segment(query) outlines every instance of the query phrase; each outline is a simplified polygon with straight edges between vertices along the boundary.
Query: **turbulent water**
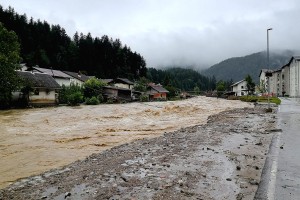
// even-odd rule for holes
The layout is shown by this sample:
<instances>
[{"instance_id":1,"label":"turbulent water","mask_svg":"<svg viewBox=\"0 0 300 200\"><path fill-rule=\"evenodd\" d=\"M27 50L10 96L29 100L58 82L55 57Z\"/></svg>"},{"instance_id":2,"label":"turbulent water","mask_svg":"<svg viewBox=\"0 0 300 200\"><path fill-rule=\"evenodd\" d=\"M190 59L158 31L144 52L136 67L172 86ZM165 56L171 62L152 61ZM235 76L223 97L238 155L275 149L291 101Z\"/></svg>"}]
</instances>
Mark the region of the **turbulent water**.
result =
<instances>
[{"instance_id":1,"label":"turbulent water","mask_svg":"<svg viewBox=\"0 0 300 200\"><path fill-rule=\"evenodd\" d=\"M173 131L181 128L206 123L207 117L225 110L244 107L252 107L249 103L212 98L202 97L198 97L182 101L170 102L154 102L122 104L110 104L94 106L63 107L2 111L0 113L0 188L4 187L18 179L43 172L50 169L62 166L77 160L82 159L91 154L96 153L120 144L147 137L153 137L158 136L165 132Z\"/></svg>"}]
</instances>

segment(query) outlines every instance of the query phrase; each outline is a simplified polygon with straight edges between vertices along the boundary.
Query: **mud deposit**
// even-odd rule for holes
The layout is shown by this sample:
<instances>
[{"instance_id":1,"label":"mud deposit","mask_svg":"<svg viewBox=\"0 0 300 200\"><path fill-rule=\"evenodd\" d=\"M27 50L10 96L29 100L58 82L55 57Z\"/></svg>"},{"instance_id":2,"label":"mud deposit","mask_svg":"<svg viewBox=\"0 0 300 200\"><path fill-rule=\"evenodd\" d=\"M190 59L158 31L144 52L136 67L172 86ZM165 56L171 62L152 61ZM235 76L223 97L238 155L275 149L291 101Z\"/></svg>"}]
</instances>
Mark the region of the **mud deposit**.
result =
<instances>
[{"instance_id":1,"label":"mud deposit","mask_svg":"<svg viewBox=\"0 0 300 200\"><path fill-rule=\"evenodd\" d=\"M0 199L206 199L253 199L259 183L262 170L268 149L276 123L275 114L266 113L258 107L231 110L209 117L207 125L195 126L164 134L160 137L143 139L115 147L97 154L93 154L82 161L78 161L59 169L49 171L45 173L22 180L0 191Z\"/></svg>"},{"instance_id":2,"label":"mud deposit","mask_svg":"<svg viewBox=\"0 0 300 200\"><path fill-rule=\"evenodd\" d=\"M234 108L251 107L250 104L237 101L230 101L213 98L200 97L182 101L170 102L154 102L140 103L120 104L116 105L110 104L95 106L64 107L4 111L0 111L0 189L19 179L40 173L55 168L60 167L80 159L83 159L93 153L97 153L115 146L143 138L149 138L159 136L165 132L174 131L186 127L206 123L208 116L226 110Z\"/></svg>"}]
</instances>

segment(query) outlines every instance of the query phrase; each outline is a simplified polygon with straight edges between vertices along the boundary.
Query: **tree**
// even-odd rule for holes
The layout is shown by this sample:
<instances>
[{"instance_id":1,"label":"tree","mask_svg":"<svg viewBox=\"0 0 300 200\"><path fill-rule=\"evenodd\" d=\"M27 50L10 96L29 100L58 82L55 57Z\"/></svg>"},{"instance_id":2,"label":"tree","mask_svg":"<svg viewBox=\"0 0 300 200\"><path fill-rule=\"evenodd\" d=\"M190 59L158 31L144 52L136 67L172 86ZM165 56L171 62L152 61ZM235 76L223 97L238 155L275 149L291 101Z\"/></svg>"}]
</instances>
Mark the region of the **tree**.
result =
<instances>
[{"instance_id":1,"label":"tree","mask_svg":"<svg viewBox=\"0 0 300 200\"><path fill-rule=\"evenodd\" d=\"M102 87L106 85L106 83L105 83L100 80L96 78L92 78L88 80L87 80L84 85L84 97L86 98L99 97L97 96L102 95Z\"/></svg>"},{"instance_id":2,"label":"tree","mask_svg":"<svg viewBox=\"0 0 300 200\"><path fill-rule=\"evenodd\" d=\"M20 57L19 55L20 49L20 45L19 45L17 36L13 31L9 31L5 28L3 27L1 23L0 24L0 92L0 107L1 109L9 107L11 100L13 91L16 90L19 84L19 79L17 75L15 70L19 68Z\"/></svg>"},{"instance_id":3,"label":"tree","mask_svg":"<svg viewBox=\"0 0 300 200\"><path fill-rule=\"evenodd\" d=\"M195 95L199 95L200 93L200 89L197 85L196 87L195 85L194 90Z\"/></svg>"},{"instance_id":4,"label":"tree","mask_svg":"<svg viewBox=\"0 0 300 200\"><path fill-rule=\"evenodd\" d=\"M260 83L259 87L258 88L260 93L266 93L267 91L267 86L265 80L261 80Z\"/></svg>"},{"instance_id":5,"label":"tree","mask_svg":"<svg viewBox=\"0 0 300 200\"><path fill-rule=\"evenodd\" d=\"M149 83L149 80L144 77L142 77L135 83L134 88L135 91L146 92L148 83Z\"/></svg>"},{"instance_id":6,"label":"tree","mask_svg":"<svg viewBox=\"0 0 300 200\"><path fill-rule=\"evenodd\" d=\"M245 78L247 90L248 92L248 94L253 94L255 90L255 84L252 79L252 77L248 74Z\"/></svg>"},{"instance_id":7,"label":"tree","mask_svg":"<svg viewBox=\"0 0 300 200\"><path fill-rule=\"evenodd\" d=\"M216 88L218 97L220 97L222 95L226 88L225 86L225 82L221 80L217 82L217 84Z\"/></svg>"}]
</instances>

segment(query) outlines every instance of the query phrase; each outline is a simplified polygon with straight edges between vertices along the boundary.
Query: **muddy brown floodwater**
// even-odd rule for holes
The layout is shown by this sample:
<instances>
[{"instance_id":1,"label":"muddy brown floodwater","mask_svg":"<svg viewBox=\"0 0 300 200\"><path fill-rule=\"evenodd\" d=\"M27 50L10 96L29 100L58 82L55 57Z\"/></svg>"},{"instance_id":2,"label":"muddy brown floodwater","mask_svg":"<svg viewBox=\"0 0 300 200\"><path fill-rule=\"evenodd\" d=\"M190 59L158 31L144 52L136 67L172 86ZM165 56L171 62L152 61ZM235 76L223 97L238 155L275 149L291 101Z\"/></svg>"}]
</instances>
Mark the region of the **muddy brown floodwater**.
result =
<instances>
[{"instance_id":1,"label":"muddy brown floodwater","mask_svg":"<svg viewBox=\"0 0 300 200\"><path fill-rule=\"evenodd\" d=\"M147 138L159 136L164 133L195 125L205 124L207 120L208 116L218 113L222 111L236 108L253 107L250 103L205 97L198 97L187 100L172 102L154 102L122 104L111 104L94 106L62 107L1 111L0 116L0 188L3 188L19 179L43 172L51 169L63 166L77 160L83 159L93 153L97 153L109 148L143 138Z\"/></svg>"}]
</instances>

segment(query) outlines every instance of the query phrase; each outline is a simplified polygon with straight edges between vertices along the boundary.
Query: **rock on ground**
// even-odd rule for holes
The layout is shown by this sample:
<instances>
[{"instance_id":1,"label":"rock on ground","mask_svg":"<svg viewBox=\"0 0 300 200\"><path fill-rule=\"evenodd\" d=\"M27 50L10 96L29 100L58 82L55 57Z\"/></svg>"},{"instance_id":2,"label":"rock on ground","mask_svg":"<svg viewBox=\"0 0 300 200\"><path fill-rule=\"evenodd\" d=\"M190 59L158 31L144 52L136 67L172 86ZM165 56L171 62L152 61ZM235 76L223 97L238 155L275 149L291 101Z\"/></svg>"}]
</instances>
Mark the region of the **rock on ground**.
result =
<instances>
[{"instance_id":1,"label":"rock on ground","mask_svg":"<svg viewBox=\"0 0 300 200\"><path fill-rule=\"evenodd\" d=\"M81 161L75 162L62 168L49 171L42 174L24 179L0 191L0 199L253 199L259 183L262 170L276 123L276 116L272 113L265 113L263 109L257 107L231 110L209 117L207 125L195 126L168 133L156 138L140 140L113 148L98 154L94 154Z\"/></svg>"}]
</instances>

